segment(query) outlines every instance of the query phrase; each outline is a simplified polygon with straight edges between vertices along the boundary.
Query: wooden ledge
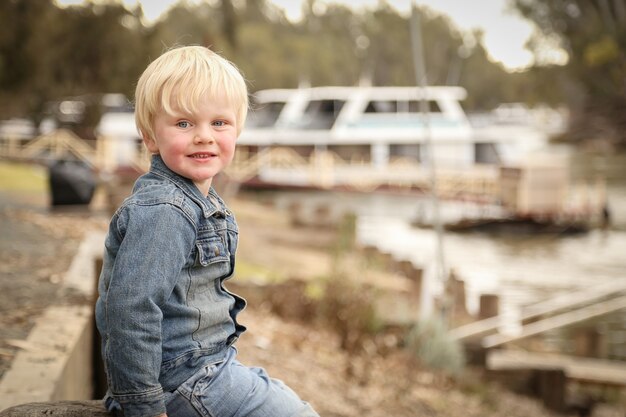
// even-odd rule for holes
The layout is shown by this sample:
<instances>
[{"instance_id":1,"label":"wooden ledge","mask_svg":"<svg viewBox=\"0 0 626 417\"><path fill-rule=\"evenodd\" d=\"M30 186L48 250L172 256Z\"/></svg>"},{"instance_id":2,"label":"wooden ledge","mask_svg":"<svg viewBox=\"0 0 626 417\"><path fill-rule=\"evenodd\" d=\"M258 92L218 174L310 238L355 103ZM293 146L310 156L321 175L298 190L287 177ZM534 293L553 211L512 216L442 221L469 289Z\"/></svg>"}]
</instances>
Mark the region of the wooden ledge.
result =
<instances>
[{"instance_id":1,"label":"wooden ledge","mask_svg":"<svg viewBox=\"0 0 626 417\"><path fill-rule=\"evenodd\" d=\"M94 400L90 401L69 401L47 402L40 402L30 403L14 406L0 412L0 417L47 417L51 416L64 417L112 417L104 408L101 400Z\"/></svg>"}]
</instances>

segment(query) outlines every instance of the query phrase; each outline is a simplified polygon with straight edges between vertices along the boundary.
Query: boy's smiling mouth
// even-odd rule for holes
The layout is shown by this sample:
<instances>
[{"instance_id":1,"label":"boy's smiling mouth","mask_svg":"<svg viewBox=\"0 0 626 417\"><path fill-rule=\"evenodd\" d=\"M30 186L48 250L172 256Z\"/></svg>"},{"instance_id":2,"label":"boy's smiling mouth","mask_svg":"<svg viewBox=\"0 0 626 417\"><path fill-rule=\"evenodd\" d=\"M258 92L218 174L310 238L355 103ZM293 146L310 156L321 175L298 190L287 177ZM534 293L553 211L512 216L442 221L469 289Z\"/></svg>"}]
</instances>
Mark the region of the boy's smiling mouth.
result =
<instances>
[{"instance_id":1,"label":"boy's smiling mouth","mask_svg":"<svg viewBox=\"0 0 626 417\"><path fill-rule=\"evenodd\" d=\"M217 156L215 153L208 152L204 153L195 153L188 156L194 159L206 159L211 158Z\"/></svg>"}]
</instances>

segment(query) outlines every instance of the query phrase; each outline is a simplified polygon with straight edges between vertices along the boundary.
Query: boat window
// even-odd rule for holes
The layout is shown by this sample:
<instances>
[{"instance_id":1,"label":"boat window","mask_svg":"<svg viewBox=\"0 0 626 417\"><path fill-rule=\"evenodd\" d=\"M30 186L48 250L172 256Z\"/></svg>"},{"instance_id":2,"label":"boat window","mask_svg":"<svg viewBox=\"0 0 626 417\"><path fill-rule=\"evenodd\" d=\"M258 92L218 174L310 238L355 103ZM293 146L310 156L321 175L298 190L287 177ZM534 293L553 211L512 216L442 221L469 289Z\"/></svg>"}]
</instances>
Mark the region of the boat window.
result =
<instances>
[{"instance_id":1,"label":"boat window","mask_svg":"<svg viewBox=\"0 0 626 417\"><path fill-rule=\"evenodd\" d=\"M246 127L272 127L276 122L285 104L284 102L269 102L256 105L253 105L246 122Z\"/></svg>"},{"instance_id":2,"label":"boat window","mask_svg":"<svg viewBox=\"0 0 626 417\"><path fill-rule=\"evenodd\" d=\"M495 144L491 143L475 143L475 163L496 164L500 163L500 158Z\"/></svg>"},{"instance_id":3,"label":"boat window","mask_svg":"<svg viewBox=\"0 0 626 417\"><path fill-rule=\"evenodd\" d=\"M411 113L419 113L420 111L420 101L416 100L410 100L408 103L408 111ZM440 113L442 112L437 101L433 100L429 100L428 102L429 108L429 112L432 113Z\"/></svg>"},{"instance_id":4,"label":"boat window","mask_svg":"<svg viewBox=\"0 0 626 417\"><path fill-rule=\"evenodd\" d=\"M415 162L420 162L422 159L422 150L420 144L391 144L389 148L389 152L390 158L396 159L397 158L409 159Z\"/></svg>"},{"instance_id":5,"label":"boat window","mask_svg":"<svg viewBox=\"0 0 626 417\"><path fill-rule=\"evenodd\" d=\"M398 101L392 100L374 100L369 102L365 110L365 113L420 113L420 102L417 100L408 100L410 101L402 100ZM430 113L442 113L437 101L431 100L428 103Z\"/></svg>"},{"instance_id":6,"label":"boat window","mask_svg":"<svg viewBox=\"0 0 626 417\"><path fill-rule=\"evenodd\" d=\"M370 101L366 108L365 113L393 113L397 112L397 101L385 100L386 101L380 100L375 101Z\"/></svg>"},{"instance_id":7,"label":"boat window","mask_svg":"<svg viewBox=\"0 0 626 417\"><path fill-rule=\"evenodd\" d=\"M345 161L356 163L369 163L371 159L371 150L369 145L365 144L361 144L357 145L329 145L328 150L334 153L338 156Z\"/></svg>"},{"instance_id":8,"label":"boat window","mask_svg":"<svg viewBox=\"0 0 626 417\"><path fill-rule=\"evenodd\" d=\"M328 129L332 127L345 101L335 100L311 100L305 110L304 117L302 121L302 128L309 129Z\"/></svg>"}]
</instances>

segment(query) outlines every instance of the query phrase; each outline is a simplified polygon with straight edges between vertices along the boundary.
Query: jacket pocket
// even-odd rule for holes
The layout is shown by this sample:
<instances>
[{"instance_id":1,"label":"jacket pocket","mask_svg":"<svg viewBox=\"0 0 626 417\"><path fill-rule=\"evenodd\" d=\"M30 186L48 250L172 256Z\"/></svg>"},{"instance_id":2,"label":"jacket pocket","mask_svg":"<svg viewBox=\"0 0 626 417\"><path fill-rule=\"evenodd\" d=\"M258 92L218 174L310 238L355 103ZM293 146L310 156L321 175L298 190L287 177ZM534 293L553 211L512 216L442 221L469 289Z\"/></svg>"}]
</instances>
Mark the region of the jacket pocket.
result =
<instances>
[{"instance_id":1,"label":"jacket pocket","mask_svg":"<svg viewBox=\"0 0 626 417\"><path fill-rule=\"evenodd\" d=\"M229 254L222 240L219 236L209 238L196 241L196 246L198 253L197 261L200 265L205 266L220 262L229 262Z\"/></svg>"}]
</instances>

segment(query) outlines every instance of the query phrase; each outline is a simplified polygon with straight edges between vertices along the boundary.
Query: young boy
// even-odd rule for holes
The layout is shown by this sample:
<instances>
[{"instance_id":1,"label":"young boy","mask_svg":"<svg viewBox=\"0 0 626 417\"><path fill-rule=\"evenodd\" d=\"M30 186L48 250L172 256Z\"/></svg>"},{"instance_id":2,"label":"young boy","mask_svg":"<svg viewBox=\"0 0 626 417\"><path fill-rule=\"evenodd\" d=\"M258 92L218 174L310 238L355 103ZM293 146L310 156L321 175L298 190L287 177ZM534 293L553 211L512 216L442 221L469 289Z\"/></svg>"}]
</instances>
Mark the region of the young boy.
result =
<instances>
[{"instance_id":1,"label":"young boy","mask_svg":"<svg viewBox=\"0 0 626 417\"><path fill-rule=\"evenodd\" d=\"M103 355L109 388L105 401L108 410L122 416L200 416L209 417L246 416L318 416L313 409L280 381L270 379L263 369L243 367L236 359L234 344L245 328L237 322L237 315L245 306L245 301L224 289L223 282L233 274L238 235L237 225L233 216L211 186L212 179L230 163L247 114L248 100L245 80L233 65L207 48L192 46L170 50L151 63L140 78L136 90L136 122L146 147L152 154L150 171L138 179L131 195L113 215L106 240L103 269L100 277L96 316L97 326L102 337Z\"/></svg>"}]
</instances>

